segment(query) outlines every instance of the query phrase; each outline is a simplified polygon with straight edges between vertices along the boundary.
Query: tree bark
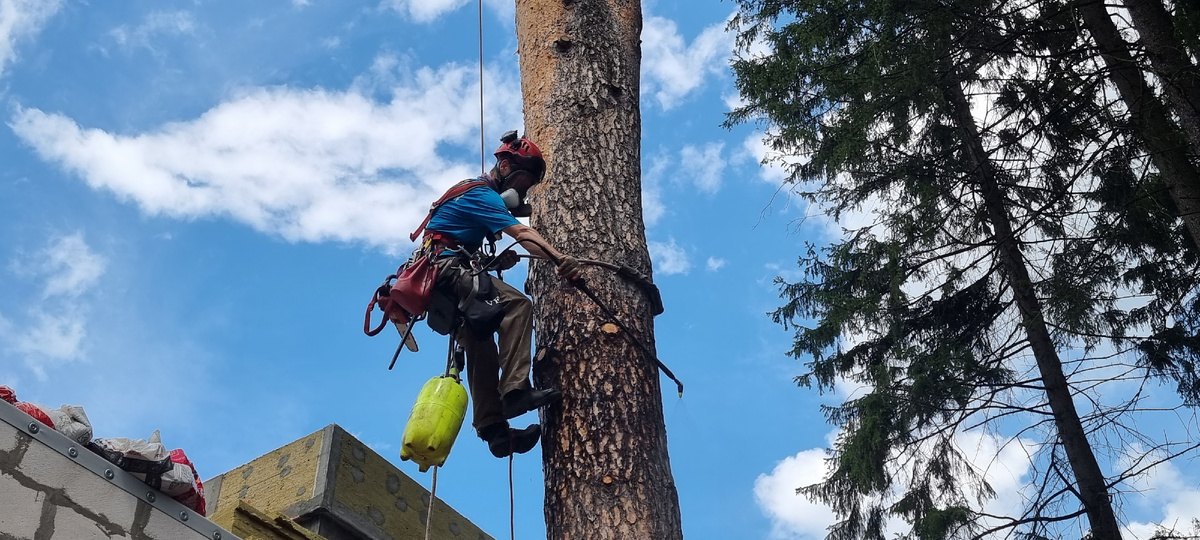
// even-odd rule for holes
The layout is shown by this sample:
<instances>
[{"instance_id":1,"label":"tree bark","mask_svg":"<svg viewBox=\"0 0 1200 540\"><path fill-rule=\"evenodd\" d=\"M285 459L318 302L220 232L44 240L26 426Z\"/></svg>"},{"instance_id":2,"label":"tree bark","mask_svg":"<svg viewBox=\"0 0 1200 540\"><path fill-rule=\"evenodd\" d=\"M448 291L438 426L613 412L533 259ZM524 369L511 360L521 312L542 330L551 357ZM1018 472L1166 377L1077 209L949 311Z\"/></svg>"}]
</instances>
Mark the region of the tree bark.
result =
<instances>
[{"instance_id":1,"label":"tree bark","mask_svg":"<svg viewBox=\"0 0 1200 540\"><path fill-rule=\"evenodd\" d=\"M951 106L964 142L965 151L993 228L997 251L1002 271L1010 285L1044 386L1048 404L1053 414L1058 436L1075 477L1078 496L1086 511L1094 540L1119 540L1121 536L1106 482L1074 404L1071 390L1044 318L1041 303L1037 296L1010 217L994 166L987 156L966 96L960 82L952 77L944 85L943 90Z\"/></svg>"},{"instance_id":2,"label":"tree bark","mask_svg":"<svg viewBox=\"0 0 1200 540\"><path fill-rule=\"evenodd\" d=\"M1161 84L1172 108L1190 142L1192 154L1200 156L1200 70L1187 58L1182 41L1178 37L1170 15L1159 0L1125 0L1124 3L1130 13L1133 24L1139 35L1139 40L1146 48L1154 72Z\"/></svg>"},{"instance_id":3,"label":"tree bark","mask_svg":"<svg viewBox=\"0 0 1200 540\"><path fill-rule=\"evenodd\" d=\"M651 268L642 214L640 176L640 61L641 5L639 0L516 0L517 32L527 135L544 151L548 166L544 182L532 190L530 200L534 208L531 224L559 249L581 257L620 262L649 275ZM678 498L669 463L659 377L656 365L625 340L588 298L562 280L548 263L532 264L526 287L535 299L536 354L534 368L537 385L562 389L563 402L542 411L547 539L682 539ZM583 274L590 287L642 342L654 350L653 325L649 302L640 290L604 270L590 269Z\"/></svg>"},{"instance_id":4,"label":"tree bark","mask_svg":"<svg viewBox=\"0 0 1200 540\"><path fill-rule=\"evenodd\" d=\"M1190 161L1187 151L1188 145L1177 126L1168 114L1165 106L1149 87L1129 51L1127 44L1122 38L1101 0L1086 0L1077 7L1086 28L1095 42L1109 70L1109 78L1116 86L1129 111L1132 122L1144 142L1153 162L1163 176L1194 244L1200 248L1200 174Z\"/></svg>"}]
</instances>

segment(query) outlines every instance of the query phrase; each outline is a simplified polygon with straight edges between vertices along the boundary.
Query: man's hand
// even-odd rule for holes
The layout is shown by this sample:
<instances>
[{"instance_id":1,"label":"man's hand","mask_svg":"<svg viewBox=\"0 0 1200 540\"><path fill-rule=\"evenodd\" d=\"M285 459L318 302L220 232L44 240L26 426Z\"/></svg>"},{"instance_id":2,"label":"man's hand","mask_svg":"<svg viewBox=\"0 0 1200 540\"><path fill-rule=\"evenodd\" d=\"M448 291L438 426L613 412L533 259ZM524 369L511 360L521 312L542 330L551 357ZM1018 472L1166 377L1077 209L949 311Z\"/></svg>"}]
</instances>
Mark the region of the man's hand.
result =
<instances>
[{"instance_id":1,"label":"man's hand","mask_svg":"<svg viewBox=\"0 0 1200 540\"><path fill-rule=\"evenodd\" d=\"M581 266L579 262L576 258L569 255L564 255L560 260L558 267L558 274L562 277L570 281L575 281L581 278Z\"/></svg>"},{"instance_id":2,"label":"man's hand","mask_svg":"<svg viewBox=\"0 0 1200 540\"><path fill-rule=\"evenodd\" d=\"M516 265L520 261L520 256L514 251L510 250L506 250L499 255L493 262L491 265L491 269L503 271L510 269Z\"/></svg>"}]
</instances>

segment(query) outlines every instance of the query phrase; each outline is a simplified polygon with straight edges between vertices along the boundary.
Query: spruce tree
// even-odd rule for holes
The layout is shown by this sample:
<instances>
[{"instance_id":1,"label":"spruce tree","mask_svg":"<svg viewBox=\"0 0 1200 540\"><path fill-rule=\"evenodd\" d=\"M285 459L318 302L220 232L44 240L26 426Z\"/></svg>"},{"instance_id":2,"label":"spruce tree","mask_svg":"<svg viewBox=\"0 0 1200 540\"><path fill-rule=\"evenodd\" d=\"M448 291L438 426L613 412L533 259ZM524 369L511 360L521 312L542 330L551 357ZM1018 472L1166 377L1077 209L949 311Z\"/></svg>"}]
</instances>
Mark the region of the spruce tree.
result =
<instances>
[{"instance_id":1,"label":"spruce tree","mask_svg":"<svg viewBox=\"0 0 1200 540\"><path fill-rule=\"evenodd\" d=\"M904 519L913 538L954 538L1005 532L1037 537L1057 536L1075 518L1095 538L1120 538L1113 488L1139 471L1139 466L1105 472L1119 455L1097 453L1115 437L1148 442L1119 423L1138 408L1138 394L1121 404L1098 400L1087 372L1102 369L1135 381L1162 374L1178 380L1186 396L1195 375L1183 352L1194 345L1194 324L1170 325L1194 313L1195 247L1184 227L1178 198L1152 191L1167 182L1140 153L1145 135L1099 98L1107 82L1094 49L1083 45L1069 7L987 0L939 2L740 0L741 55L733 66L745 105L730 114L729 123L764 121L773 150L802 159L790 169L796 190L836 220L851 212L867 212L874 221L823 250L811 245L799 260L807 279L781 285L786 303L773 317L796 330L793 357L812 360L798 382L826 391L847 382L866 386L865 392L824 412L841 429L831 452L833 471L822 483L802 488L802 493L832 506L840 518L829 538L884 538L889 517ZM1036 492L1017 516L984 516L978 503L993 494L958 447L955 437L971 429L998 430L1025 421L1022 437L1037 435ZM1087 355L1104 347L1128 353L1136 344L1144 362L1119 372L1112 361ZM1155 443L1166 457L1188 448L1169 441ZM1148 303L1130 310L1121 303L1129 293ZM1149 326L1178 336L1138 334Z\"/></svg>"}]
</instances>

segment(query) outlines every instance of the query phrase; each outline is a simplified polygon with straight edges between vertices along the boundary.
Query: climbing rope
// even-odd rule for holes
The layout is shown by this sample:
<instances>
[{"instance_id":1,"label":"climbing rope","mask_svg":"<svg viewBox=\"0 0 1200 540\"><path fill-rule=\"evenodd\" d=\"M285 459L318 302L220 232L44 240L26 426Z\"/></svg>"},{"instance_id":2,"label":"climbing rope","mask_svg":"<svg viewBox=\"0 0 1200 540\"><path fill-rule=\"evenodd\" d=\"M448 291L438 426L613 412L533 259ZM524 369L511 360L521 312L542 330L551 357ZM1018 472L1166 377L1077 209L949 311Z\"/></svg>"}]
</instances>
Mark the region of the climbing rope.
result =
<instances>
[{"instance_id":1,"label":"climbing rope","mask_svg":"<svg viewBox=\"0 0 1200 540\"><path fill-rule=\"evenodd\" d=\"M510 448L508 469L509 479L510 503L510 540L515 540L515 499L513 483L513 471L514 453L512 447L514 445L510 436Z\"/></svg>"},{"instance_id":2,"label":"climbing rope","mask_svg":"<svg viewBox=\"0 0 1200 540\"><path fill-rule=\"evenodd\" d=\"M479 0L479 173L487 173L487 152L484 141L484 0Z\"/></svg>"},{"instance_id":3,"label":"climbing rope","mask_svg":"<svg viewBox=\"0 0 1200 540\"><path fill-rule=\"evenodd\" d=\"M578 290L586 295L599 308L603 315L618 327L622 336L648 359L652 360L663 374L676 383L679 397L683 397L684 385L672 372L626 324L613 313L609 307L597 297L582 277L570 282ZM630 280L641 287L648 293L652 306L652 310L655 315L662 313L662 302L657 287L644 275L628 267L586 259L575 259L581 263L601 266L614 270L620 276ZM531 239L517 240L492 258L492 262L499 259L500 255L512 249L521 242L529 242L539 247L549 255L550 249L540 242ZM535 255L519 255L520 258L535 259L543 258ZM557 266L561 262L551 256L551 262ZM491 261L483 265L483 270L491 265Z\"/></svg>"},{"instance_id":4,"label":"climbing rope","mask_svg":"<svg viewBox=\"0 0 1200 540\"><path fill-rule=\"evenodd\" d=\"M431 492L426 517L424 540L430 540L432 522L433 518L432 514L436 497L437 482L439 466L434 466L433 468Z\"/></svg>"}]
</instances>

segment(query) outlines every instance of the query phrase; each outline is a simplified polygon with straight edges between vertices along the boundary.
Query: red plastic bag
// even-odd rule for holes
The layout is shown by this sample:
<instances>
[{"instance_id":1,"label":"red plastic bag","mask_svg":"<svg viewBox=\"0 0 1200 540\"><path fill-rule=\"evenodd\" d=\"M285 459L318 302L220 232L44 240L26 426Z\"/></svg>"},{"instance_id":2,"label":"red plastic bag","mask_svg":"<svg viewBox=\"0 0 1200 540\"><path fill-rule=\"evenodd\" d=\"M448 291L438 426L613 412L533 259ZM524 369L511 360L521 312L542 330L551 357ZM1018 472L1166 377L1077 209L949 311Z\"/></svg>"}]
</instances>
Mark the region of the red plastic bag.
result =
<instances>
[{"instance_id":1,"label":"red plastic bag","mask_svg":"<svg viewBox=\"0 0 1200 540\"><path fill-rule=\"evenodd\" d=\"M36 420L51 428L55 427L48 415L39 407L33 403L25 402L16 402L16 407L35 419Z\"/></svg>"},{"instance_id":2,"label":"red plastic bag","mask_svg":"<svg viewBox=\"0 0 1200 540\"><path fill-rule=\"evenodd\" d=\"M170 452L171 462L186 466L190 469L194 480L194 485L192 489L181 495L172 498L196 512L202 516L206 516L206 502L203 493L203 486L200 477L195 468L182 449L175 449Z\"/></svg>"}]
</instances>

